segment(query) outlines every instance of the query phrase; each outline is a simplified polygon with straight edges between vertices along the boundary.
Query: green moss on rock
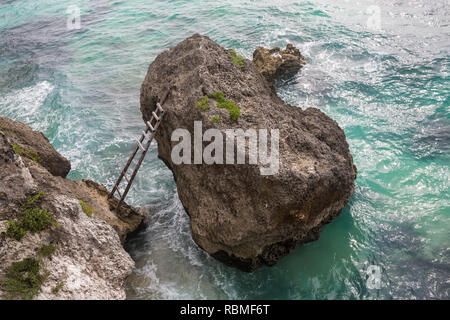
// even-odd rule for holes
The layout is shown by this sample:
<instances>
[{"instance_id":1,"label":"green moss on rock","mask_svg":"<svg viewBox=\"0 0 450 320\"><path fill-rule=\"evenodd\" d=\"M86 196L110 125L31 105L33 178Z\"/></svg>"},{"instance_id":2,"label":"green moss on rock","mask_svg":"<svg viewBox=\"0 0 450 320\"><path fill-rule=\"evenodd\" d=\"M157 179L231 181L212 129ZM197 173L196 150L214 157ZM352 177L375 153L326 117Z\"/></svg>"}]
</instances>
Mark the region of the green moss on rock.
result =
<instances>
[{"instance_id":1,"label":"green moss on rock","mask_svg":"<svg viewBox=\"0 0 450 320\"><path fill-rule=\"evenodd\" d=\"M35 152L28 150L17 144L13 143L12 142L13 149L15 153L21 156L24 156L28 158L37 163L39 162L40 156Z\"/></svg>"},{"instance_id":2,"label":"green moss on rock","mask_svg":"<svg viewBox=\"0 0 450 320\"><path fill-rule=\"evenodd\" d=\"M229 53L233 63L237 66L241 68L245 67L244 66L244 62L245 58L242 56L237 54L235 50L233 49L228 50Z\"/></svg>"},{"instance_id":3,"label":"green moss on rock","mask_svg":"<svg viewBox=\"0 0 450 320\"><path fill-rule=\"evenodd\" d=\"M231 119L235 121L237 121L237 120L240 115L240 110L235 104L232 108L228 109L230 116Z\"/></svg>"},{"instance_id":4,"label":"green moss on rock","mask_svg":"<svg viewBox=\"0 0 450 320\"><path fill-rule=\"evenodd\" d=\"M35 204L35 202L43 198L41 197L45 195L45 192L41 191L42 192L38 192L36 195L29 197L26 201L26 205L31 206Z\"/></svg>"},{"instance_id":5,"label":"green moss on rock","mask_svg":"<svg viewBox=\"0 0 450 320\"><path fill-rule=\"evenodd\" d=\"M12 130L8 130L4 129L2 125L0 125L0 132L1 132L5 135L12 134L15 132Z\"/></svg>"},{"instance_id":6,"label":"green moss on rock","mask_svg":"<svg viewBox=\"0 0 450 320\"><path fill-rule=\"evenodd\" d=\"M55 295L57 295L62 287L63 287L64 283L60 281L61 282L58 282L56 286L52 289L52 293Z\"/></svg>"},{"instance_id":7,"label":"green moss on rock","mask_svg":"<svg viewBox=\"0 0 450 320\"><path fill-rule=\"evenodd\" d=\"M46 245L42 245L37 251L39 256L44 257L49 257L53 255L53 254L59 247L58 245L48 244Z\"/></svg>"},{"instance_id":8,"label":"green moss on rock","mask_svg":"<svg viewBox=\"0 0 450 320\"><path fill-rule=\"evenodd\" d=\"M36 207L36 205L45 193L46 192L40 192L35 195L25 200L22 208L22 212L19 213L19 217L18 221L8 221L8 225L6 233L7 236L14 239L19 241L25 236L28 231L34 233L42 231L52 226L60 226L51 212L46 209Z\"/></svg>"},{"instance_id":9,"label":"green moss on rock","mask_svg":"<svg viewBox=\"0 0 450 320\"><path fill-rule=\"evenodd\" d=\"M230 117L231 119L235 121L237 120L240 114L240 110L238 106L232 101L226 99L223 92L219 91L217 92L209 95L210 98L212 98L217 101L217 107L220 108L224 108L229 111Z\"/></svg>"},{"instance_id":10,"label":"green moss on rock","mask_svg":"<svg viewBox=\"0 0 450 320\"><path fill-rule=\"evenodd\" d=\"M84 213L88 216L92 216L92 215L94 212L92 208L87 205L84 201L80 200L79 201L79 202L81 206Z\"/></svg>"},{"instance_id":11,"label":"green moss on rock","mask_svg":"<svg viewBox=\"0 0 450 320\"><path fill-rule=\"evenodd\" d=\"M215 99L218 103L222 103L227 100L225 98L224 96L224 93L221 91L219 91L209 95L209 97Z\"/></svg>"},{"instance_id":12,"label":"green moss on rock","mask_svg":"<svg viewBox=\"0 0 450 320\"><path fill-rule=\"evenodd\" d=\"M202 111L206 111L206 110L210 109L211 106L208 104L208 100L209 100L208 96L205 96L198 100L196 104Z\"/></svg>"},{"instance_id":13,"label":"green moss on rock","mask_svg":"<svg viewBox=\"0 0 450 320\"><path fill-rule=\"evenodd\" d=\"M216 115L212 117L211 120L212 123L216 123L220 122L221 118L220 116Z\"/></svg>"},{"instance_id":14,"label":"green moss on rock","mask_svg":"<svg viewBox=\"0 0 450 320\"><path fill-rule=\"evenodd\" d=\"M25 236L27 231L19 224L17 222L13 221L8 221L7 224L8 225L6 233L7 236L16 240L19 241Z\"/></svg>"}]
</instances>

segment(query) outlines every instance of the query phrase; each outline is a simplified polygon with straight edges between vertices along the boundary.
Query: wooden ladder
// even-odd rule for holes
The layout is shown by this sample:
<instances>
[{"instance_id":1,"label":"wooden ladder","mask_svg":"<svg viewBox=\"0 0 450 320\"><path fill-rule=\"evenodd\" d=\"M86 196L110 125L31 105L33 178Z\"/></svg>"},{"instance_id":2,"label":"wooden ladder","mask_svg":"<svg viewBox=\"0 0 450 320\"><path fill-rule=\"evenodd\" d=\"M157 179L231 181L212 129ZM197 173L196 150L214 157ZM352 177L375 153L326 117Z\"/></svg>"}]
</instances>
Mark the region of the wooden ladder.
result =
<instances>
[{"instance_id":1,"label":"wooden ladder","mask_svg":"<svg viewBox=\"0 0 450 320\"><path fill-rule=\"evenodd\" d=\"M124 168L121 173L111 192L108 194L108 199L113 197L115 192L117 192L120 198L120 199L115 209L116 211L123 204L124 200L128 193L140 167L142 163L154 137L154 135L160 124L164 115L164 111L162 106L167 98L170 91L168 89L161 101L156 104L156 109L152 112L152 116L150 120L146 122L146 130L142 132L140 139L136 139L136 146L133 152ZM134 169L129 179L127 175L127 172L131 165L135 157L140 150L141 154L137 164ZM127 185L122 195L119 189L119 186L123 178L127 181Z\"/></svg>"}]
</instances>

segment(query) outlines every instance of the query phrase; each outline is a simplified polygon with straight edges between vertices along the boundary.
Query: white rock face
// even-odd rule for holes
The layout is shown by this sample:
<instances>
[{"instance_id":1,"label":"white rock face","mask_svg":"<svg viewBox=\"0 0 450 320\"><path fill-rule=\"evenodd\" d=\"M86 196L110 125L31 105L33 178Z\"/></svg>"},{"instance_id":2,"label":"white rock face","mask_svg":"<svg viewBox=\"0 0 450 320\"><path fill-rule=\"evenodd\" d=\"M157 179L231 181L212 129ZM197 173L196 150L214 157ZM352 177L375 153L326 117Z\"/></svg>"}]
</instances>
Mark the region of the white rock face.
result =
<instances>
[{"instance_id":1,"label":"white rock face","mask_svg":"<svg viewBox=\"0 0 450 320\"><path fill-rule=\"evenodd\" d=\"M35 163L15 154L8 138L0 131L0 283L12 263L27 258L40 259L40 274L47 276L39 292L34 299L125 299L125 279L132 272L134 262L123 248L117 231L94 212L93 216L88 216L83 210L80 204L80 195L84 195L84 200L94 204L97 211L103 210L103 216L107 210L112 215L108 207L98 208L103 203L108 203L101 199L95 199L97 195L81 183L76 183L50 174L47 170ZM53 226L43 231L34 233L28 232L20 241L7 236L8 221L19 221L23 208L23 204L26 199L40 191L46 192L35 206L46 209L54 215L59 226ZM38 249L47 244L57 245L56 251L49 257L39 256ZM0 298L7 296L0 284ZM70 189L65 185L70 183ZM56 292L55 287L61 287Z\"/></svg>"}]
</instances>

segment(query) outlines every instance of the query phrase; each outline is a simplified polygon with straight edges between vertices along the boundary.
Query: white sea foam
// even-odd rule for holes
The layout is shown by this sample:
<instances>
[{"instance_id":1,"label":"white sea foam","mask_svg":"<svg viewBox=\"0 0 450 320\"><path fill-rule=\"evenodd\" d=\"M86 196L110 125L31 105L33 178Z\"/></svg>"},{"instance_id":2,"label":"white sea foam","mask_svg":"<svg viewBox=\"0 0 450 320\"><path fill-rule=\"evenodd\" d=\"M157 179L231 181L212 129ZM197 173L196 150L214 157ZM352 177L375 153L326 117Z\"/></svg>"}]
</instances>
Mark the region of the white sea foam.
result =
<instances>
[{"instance_id":1,"label":"white sea foam","mask_svg":"<svg viewBox=\"0 0 450 320\"><path fill-rule=\"evenodd\" d=\"M49 94L54 90L54 86L49 81L42 81L33 86L20 89L7 94L0 98L0 106L3 115L19 120L23 121L26 123L33 123L36 117L36 114Z\"/></svg>"}]
</instances>

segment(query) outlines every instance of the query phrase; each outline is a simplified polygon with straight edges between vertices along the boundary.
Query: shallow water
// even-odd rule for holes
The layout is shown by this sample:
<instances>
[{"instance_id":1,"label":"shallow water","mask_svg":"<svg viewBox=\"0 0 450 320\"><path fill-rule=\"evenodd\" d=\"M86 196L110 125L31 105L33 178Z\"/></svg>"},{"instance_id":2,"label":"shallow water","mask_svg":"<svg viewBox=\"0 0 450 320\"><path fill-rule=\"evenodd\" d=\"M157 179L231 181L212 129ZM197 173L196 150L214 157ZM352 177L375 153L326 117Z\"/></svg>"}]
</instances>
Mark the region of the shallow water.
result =
<instances>
[{"instance_id":1,"label":"shallow water","mask_svg":"<svg viewBox=\"0 0 450 320\"><path fill-rule=\"evenodd\" d=\"M309 62L296 77L276 84L279 94L286 102L303 107L317 107L336 120L345 131L358 171L355 194L338 219L326 226L319 240L300 247L273 268L262 268L251 274L243 273L220 264L200 250L191 239L187 217L177 196L176 187L170 172L156 156L156 145L152 147L127 200L134 205L149 206L151 225L128 243L128 248L137 265L128 285L129 299L235 298L252 299L363 299L450 298L449 181L450 139L449 84L450 50L450 7L447 1L192 1L106 0L69 2L81 9L81 29L67 30L67 1L0 1L0 115L24 122L45 133L51 143L72 162L71 179L90 178L111 187L134 147L133 140L143 128L139 107L139 90L149 65L157 54L196 32L207 35L224 47L233 48L249 59L257 46L285 46L289 41L299 48ZM371 265L381 266L381 289L368 289L366 270ZM375 14L380 11L379 25Z\"/></svg>"}]
</instances>

